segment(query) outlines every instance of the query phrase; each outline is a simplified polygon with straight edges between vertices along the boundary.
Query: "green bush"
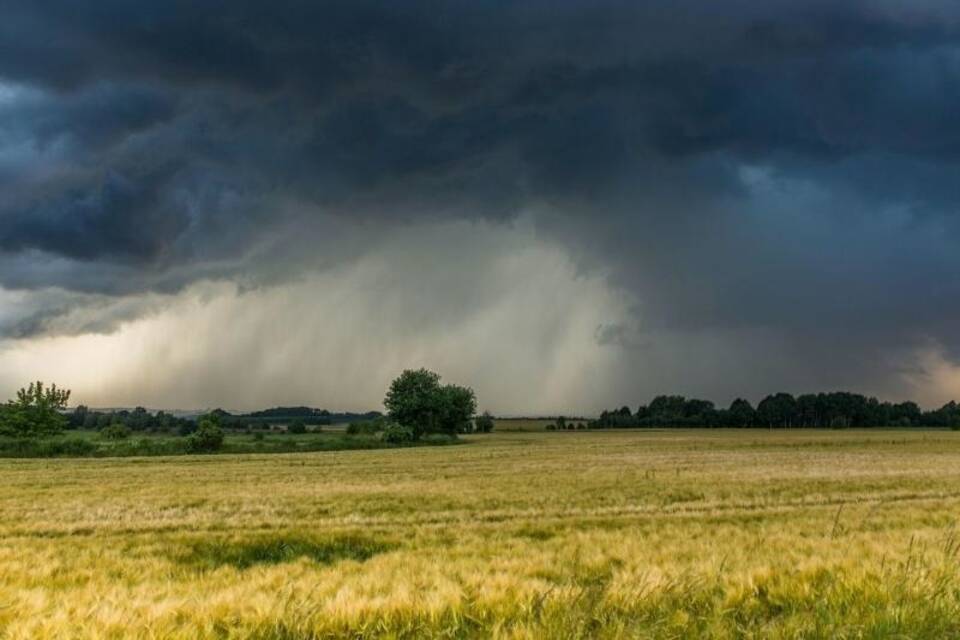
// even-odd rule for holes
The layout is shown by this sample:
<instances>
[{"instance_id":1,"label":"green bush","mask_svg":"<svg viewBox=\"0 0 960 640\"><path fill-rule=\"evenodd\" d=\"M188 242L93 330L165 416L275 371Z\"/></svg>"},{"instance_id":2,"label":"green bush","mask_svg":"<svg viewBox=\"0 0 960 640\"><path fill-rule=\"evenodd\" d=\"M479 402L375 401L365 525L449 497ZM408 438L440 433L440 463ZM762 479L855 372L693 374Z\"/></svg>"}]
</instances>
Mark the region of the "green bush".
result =
<instances>
[{"instance_id":1,"label":"green bush","mask_svg":"<svg viewBox=\"0 0 960 640\"><path fill-rule=\"evenodd\" d=\"M305 423L301 420L293 420L288 426L286 431L290 434L302 434L306 433L306 427Z\"/></svg>"},{"instance_id":2,"label":"green bush","mask_svg":"<svg viewBox=\"0 0 960 640\"><path fill-rule=\"evenodd\" d=\"M216 422L212 420L203 419L199 423L197 430L193 433L187 436L186 447L187 452L194 453L205 453L214 452L220 449L223 445L224 435L222 430Z\"/></svg>"},{"instance_id":3,"label":"green bush","mask_svg":"<svg viewBox=\"0 0 960 640\"><path fill-rule=\"evenodd\" d=\"M490 413L485 411L482 415L478 416L474 419L474 423L475 431L479 433L491 433L494 429L494 421L493 417Z\"/></svg>"},{"instance_id":4,"label":"green bush","mask_svg":"<svg viewBox=\"0 0 960 640\"><path fill-rule=\"evenodd\" d=\"M121 423L115 423L106 427L100 432L100 436L105 439L112 440L120 440L128 438L130 435L130 429L125 425Z\"/></svg>"},{"instance_id":5,"label":"green bush","mask_svg":"<svg viewBox=\"0 0 960 640\"><path fill-rule=\"evenodd\" d=\"M386 426L381 436L382 441L392 444L406 444L413 443L416 439L416 434L412 428L393 423Z\"/></svg>"},{"instance_id":6,"label":"green bush","mask_svg":"<svg viewBox=\"0 0 960 640\"><path fill-rule=\"evenodd\" d=\"M349 435L371 435L382 432L385 427L384 421L381 419L373 419L364 421L352 422L347 426L346 433Z\"/></svg>"}]
</instances>

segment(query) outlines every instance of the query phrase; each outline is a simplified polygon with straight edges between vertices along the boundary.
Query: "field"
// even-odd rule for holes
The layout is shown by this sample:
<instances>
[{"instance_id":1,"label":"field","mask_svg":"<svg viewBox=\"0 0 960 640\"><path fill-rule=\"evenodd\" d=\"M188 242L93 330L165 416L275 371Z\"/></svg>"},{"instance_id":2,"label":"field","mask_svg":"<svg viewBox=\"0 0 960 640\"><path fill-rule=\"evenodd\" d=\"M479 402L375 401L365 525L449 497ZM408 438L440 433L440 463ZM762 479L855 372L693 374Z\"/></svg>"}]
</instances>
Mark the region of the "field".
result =
<instances>
[{"instance_id":1,"label":"field","mask_svg":"<svg viewBox=\"0 0 960 640\"><path fill-rule=\"evenodd\" d=\"M960 511L960 433L933 431L718 431L519 432L467 437L469 444L452 447L260 455L0 461L0 638L69 638L576 637L939 638L960 636L960 537L954 526Z\"/></svg>"}]
</instances>

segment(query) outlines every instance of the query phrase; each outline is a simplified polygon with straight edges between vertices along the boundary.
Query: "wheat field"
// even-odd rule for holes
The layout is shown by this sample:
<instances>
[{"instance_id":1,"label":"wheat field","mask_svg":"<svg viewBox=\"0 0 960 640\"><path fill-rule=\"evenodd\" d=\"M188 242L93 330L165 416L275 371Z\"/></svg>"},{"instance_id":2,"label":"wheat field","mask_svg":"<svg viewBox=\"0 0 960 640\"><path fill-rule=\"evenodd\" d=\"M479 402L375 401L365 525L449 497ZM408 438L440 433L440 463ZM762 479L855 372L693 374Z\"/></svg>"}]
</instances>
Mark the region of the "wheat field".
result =
<instances>
[{"instance_id":1,"label":"wheat field","mask_svg":"<svg viewBox=\"0 0 960 640\"><path fill-rule=\"evenodd\" d=\"M688 431L494 433L451 447L322 453L106 459L0 460L0 638L255 638L420 637L585 638L939 638L960 636L960 578L956 519L960 512L960 433L929 431Z\"/></svg>"}]
</instances>

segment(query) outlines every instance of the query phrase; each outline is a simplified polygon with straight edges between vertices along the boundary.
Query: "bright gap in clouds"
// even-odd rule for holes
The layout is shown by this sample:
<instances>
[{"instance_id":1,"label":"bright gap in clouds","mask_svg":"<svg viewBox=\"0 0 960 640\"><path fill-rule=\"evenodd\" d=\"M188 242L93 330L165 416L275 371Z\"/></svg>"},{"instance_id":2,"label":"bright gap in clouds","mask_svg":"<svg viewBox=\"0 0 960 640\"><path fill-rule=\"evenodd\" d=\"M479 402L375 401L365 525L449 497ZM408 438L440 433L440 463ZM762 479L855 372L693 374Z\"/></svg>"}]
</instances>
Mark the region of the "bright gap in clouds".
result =
<instances>
[{"instance_id":1,"label":"bright gap in clouds","mask_svg":"<svg viewBox=\"0 0 960 640\"><path fill-rule=\"evenodd\" d=\"M230 282L205 282L192 286L142 318L125 321L114 333L69 335L10 341L0 348L0 389L5 395L32 378L53 381L73 389L72 402L98 406L144 405L153 408L210 408L250 409L283 404L300 404L346 410L379 409L386 385L401 369L424 366L440 372L446 380L472 386L478 393L480 408L503 413L529 414L594 410L626 389L610 379L618 373L619 346L605 343L603 331L629 323L629 301L608 287L602 273L581 274L561 248L538 239L530 227L457 222L407 228L387 241L378 242L357 259L336 268L311 272L291 283L245 290ZM55 319L67 330L79 320L69 315ZM108 304L100 312L115 312Z\"/></svg>"}]
</instances>

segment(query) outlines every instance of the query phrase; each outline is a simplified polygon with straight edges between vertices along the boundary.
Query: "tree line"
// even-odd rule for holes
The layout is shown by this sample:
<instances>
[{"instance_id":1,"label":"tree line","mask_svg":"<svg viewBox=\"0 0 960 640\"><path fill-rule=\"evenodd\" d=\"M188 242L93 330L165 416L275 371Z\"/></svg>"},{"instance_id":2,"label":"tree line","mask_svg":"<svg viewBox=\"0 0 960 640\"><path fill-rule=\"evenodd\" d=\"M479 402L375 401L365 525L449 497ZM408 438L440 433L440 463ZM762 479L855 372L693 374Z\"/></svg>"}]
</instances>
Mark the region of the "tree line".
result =
<instances>
[{"instance_id":1,"label":"tree line","mask_svg":"<svg viewBox=\"0 0 960 640\"><path fill-rule=\"evenodd\" d=\"M837 428L860 427L945 427L960 429L960 405L952 401L937 409L924 411L913 401L893 403L851 392L833 392L798 395L782 392L768 395L755 408L747 399L736 398L728 408L717 408L712 401L684 397L680 395L659 395L646 405L640 405L635 413L627 406L602 412L599 418L589 423L589 428L697 427L770 428Z\"/></svg>"},{"instance_id":2,"label":"tree line","mask_svg":"<svg viewBox=\"0 0 960 640\"><path fill-rule=\"evenodd\" d=\"M185 438L182 443L168 447L171 452L211 452L222 448L225 430L235 433L272 429L270 422L284 422L288 434L303 434L308 432L319 433L322 426L337 418L354 418L345 434L372 436L388 444L416 443L428 435L456 440L457 434L475 432L488 433L495 428L493 417L487 412L476 416L476 398L471 388L451 384L441 385L439 374L421 369L405 371L390 384L384 403L389 413L385 416L379 412L355 413L336 413L304 407L281 407L237 416L219 408L193 419L160 411L153 413L142 407L131 410L96 411L82 405L68 411L69 391L37 381L17 392L16 398L0 404L0 436L6 444L23 453L36 453L41 450L34 444L66 430L96 431L104 440L125 440L135 433L174 433ZM66 453L88 453L94 445L88 440L75 439ZM263 440L263 433L252 433L255 439ZM53 446L51 454L63 453Z\"/></svg>"}]
</instances>

